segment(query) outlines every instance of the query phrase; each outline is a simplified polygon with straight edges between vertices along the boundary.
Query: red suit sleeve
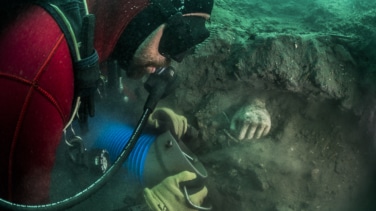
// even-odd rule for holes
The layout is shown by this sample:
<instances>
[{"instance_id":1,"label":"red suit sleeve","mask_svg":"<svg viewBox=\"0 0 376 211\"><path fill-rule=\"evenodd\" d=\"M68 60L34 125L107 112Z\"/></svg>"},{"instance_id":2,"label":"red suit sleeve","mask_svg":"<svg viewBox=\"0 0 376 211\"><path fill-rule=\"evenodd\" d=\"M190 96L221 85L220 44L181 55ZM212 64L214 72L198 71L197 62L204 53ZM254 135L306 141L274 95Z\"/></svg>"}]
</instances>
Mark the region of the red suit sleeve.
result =
<instances>
[{"instance_id":1,"label":"red suit sleeve","mask_svg":"<svg viewBox=\"0 0 376 211\"><path fill-rule=\"evenodd\" d=\"M48 202L50 176L54 163L56 150L62 135L62 130L70 116L73 93L73 74L71 58L66 40L61 30L54 20L48 13L38 6L31 6L0 32L0 133L0 197L19 203L36 204Z\"/></svg>"}]
</instances>

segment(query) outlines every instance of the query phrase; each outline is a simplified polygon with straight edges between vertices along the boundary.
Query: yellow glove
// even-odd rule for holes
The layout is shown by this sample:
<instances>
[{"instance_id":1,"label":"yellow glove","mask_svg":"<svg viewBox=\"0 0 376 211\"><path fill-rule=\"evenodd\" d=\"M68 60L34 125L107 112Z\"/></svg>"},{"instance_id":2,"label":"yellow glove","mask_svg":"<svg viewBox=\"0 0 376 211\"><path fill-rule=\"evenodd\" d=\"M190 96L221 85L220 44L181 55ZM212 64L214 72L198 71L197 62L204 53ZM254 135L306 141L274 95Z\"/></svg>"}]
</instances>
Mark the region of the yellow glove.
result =
<instances>
[{"instance_id":1,"label":"yellow glove","mask_svg":"<svg viewBox=\"0 0 376 211\"><path fill-rule=\"evenodd\" d=\"M179 186L179 183L195 179L197 176L196 174L188 171L184 171L176 175L168 177L160 183L151 189L147 188L144 189L144 196L147 203L150 208L154 211L194 211L195 209L188 207L184 195ZM207 195L208 191L205 185L201 190L192 195L189 195L190 201L194 204L199 206L203 203L204 199Z\"/></svg>"},{"instance_id":2,"label":"yellow glove","mask_svg":"<svg viewBox=\"0 0 376 211\"><path fill-rule=\"evenodd\" d=\"M161 108L156 108L150 116L149 115L148 124L152 127L161 130L167 131L168 130L175 136L179 139L187 132L188 125L186 117L176 114L175 112L168 108L163 107Z\"/></svg>"}]
</instances>

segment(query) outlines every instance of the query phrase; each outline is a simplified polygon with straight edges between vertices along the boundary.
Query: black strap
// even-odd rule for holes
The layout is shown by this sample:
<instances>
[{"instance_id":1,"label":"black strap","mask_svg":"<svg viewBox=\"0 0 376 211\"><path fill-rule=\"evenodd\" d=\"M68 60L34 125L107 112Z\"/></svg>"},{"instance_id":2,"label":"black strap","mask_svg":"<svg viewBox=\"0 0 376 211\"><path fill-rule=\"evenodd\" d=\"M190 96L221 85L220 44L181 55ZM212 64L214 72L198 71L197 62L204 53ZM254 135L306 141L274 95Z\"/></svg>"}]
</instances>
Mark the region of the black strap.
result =
<instances>
[{"instance_id":1,"label":"black strap","mask_svg":"<svg viewBox=\"0 0 376 211\"><path fill-rule=\"evenodd\" d=\"M83 10L81 1L73 0L56 1L50 0L40 0L35 3L40 6L46 10L55 20L58 24L60 28L63 32L67 41L73 61L77 61L78 56L75 49L75 42L74 40L78 38L77 36L81 33ZM70 25L75 35L73 38L67 25L61 16L51 4L56 5L63 13L67 20L69 20ZM79 42L78 39L76 42Z\"/></svg>"},{"instance_id":2,"label":"black strap","mask_svg":"<svg viewBox=\"0 0 376 211\"><path fill-rule=\"evenodd\" d=\"M74 89L75 89L73 105L75 105L79 97L81 97L81 104L79 110L80 120L79 122L81 127L87 132L88 124L88 116L94 116L95 111L94 98L98 86L98 82L100 78L99 59L98 55L94 48L94 41L95 19L94 15L86 13L83 2L76 0L42 0L36 3L44 8L53 17L60 27L63 32L68 43L73 62L74 76Z\"/></svg>"},{"instance_id":3,"label":"black strap","mask_svg":"<svg viewBox=\"0 0 376 211\"><path fill-rule=\"evenodd\" d=\"M93 53L94 49L94 44L95 16L92 14L88 14L83 17L81 35L80 34L81 46L80 50L82 58L83 57L87 57L91 55Z\"/></svg>"},{"instance_id":4,"label":"black strap","mask_svg":"<svg viewBox=\"0 0 376 211\"><path fill-rule=\"evenodd\" d=\"M93 14L83 15L84 9L81 1L72 0L60 1L61 4L55 5L48 1L39 1L36 3L49 12L59 25L65 36L69 46L71 55L74 62L75 82L76 96L83 94L81 89L96 88L99 77L99 67L98 63L99 59L94 47L94 40L95 18ZM79 42L82 44L77 52L77 48Z\"/></svg>"},{"instance_id":5,"label":"black strap","mask_svg":"<svg viewBox=\"0 0 376 211\"><path fill-rule=\"evenodd\" d=\"M172 0L151 0L151 4L152 4L158 7L160 10L162 14L166 19L167 20L172 16L179 12L173 5L171 1Z\"/></svg>"}]
</instances>

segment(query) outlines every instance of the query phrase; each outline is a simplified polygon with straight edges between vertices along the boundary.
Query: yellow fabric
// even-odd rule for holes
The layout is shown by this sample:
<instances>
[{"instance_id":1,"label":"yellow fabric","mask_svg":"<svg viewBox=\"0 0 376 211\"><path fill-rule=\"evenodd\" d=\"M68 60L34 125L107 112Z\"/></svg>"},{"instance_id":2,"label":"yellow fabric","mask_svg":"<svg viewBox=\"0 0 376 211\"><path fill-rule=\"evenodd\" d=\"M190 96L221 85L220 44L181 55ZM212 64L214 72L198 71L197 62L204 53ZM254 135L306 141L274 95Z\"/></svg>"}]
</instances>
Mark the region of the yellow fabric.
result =
<instances>
[{"instance_id":1,"label":"yellow fabric","mask_svg":"<svg viewBox=\"0 0 376 211\"><path fill-rule=\"evenodd\" d=\"M152 114L150 116L148 120L148 124L152 127L158 129L167 131L168 130L179 139L187 132L188 125L186 117L177 114L172 110L168 108L164 107L160 107L162 108L156 108Z\"/></svg>"},{"instance_id":2,"label":"yellow fabric","mask_svg":"<svg viewBox=\"0 0 376 211\"><path fill-rule=\"evenodd\" d=\"M196 174L188 171L184 171L176 175L168 177L160 183L151 189L147 188L144 189L144 196L147 203L151 210L156 211L194 211L195 209L188 207L184 195L179 186L180 182L192 180L198 176ZM205 185L200 191L194 194L189 196L190 200L197 205L201 205L207 195L208 191Z\"/></svg>"}]
</instances>

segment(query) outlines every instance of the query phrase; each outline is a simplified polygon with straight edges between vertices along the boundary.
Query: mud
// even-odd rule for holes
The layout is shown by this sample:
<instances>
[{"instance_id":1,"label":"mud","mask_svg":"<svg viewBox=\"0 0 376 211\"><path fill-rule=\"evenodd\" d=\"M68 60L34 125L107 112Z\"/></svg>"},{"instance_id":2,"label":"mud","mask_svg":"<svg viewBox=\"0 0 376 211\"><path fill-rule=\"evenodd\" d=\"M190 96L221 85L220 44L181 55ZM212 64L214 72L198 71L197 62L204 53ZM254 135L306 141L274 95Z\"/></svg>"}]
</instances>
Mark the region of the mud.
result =
<instances>
[{"instance_id":1,"label":"mud","mask_svg":"<svg viewBox=\"0 0 376 211\"><path fill-rule=\"evenodd\" d=\"M373 210L375 206L372 201L376 197L375 174L375 148L373 136L374 127L372 102L375 54L370 48L375 32L374 26L369 21L375 20L374 10L359 2L349 1L343 2L339 5L332 1L306 3L302 1L290 1L282 3L278 1L246 1L218 1L211 26L213 37L210 42L198 48L198 53L178 66L184 82L171 101L171 106L185 114L191 119L191 123L201 131L200 143L193 144L209 171L210 175L208 182L210 197L217 210ZM249 142L239 142L229 130L230 119L237 109L254 97L264 98L272 120L272 130L267 137Z\"/></svg>"}]
</instances>

